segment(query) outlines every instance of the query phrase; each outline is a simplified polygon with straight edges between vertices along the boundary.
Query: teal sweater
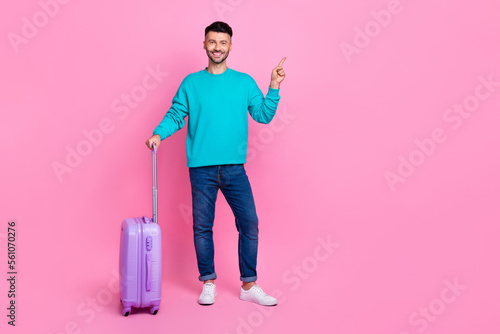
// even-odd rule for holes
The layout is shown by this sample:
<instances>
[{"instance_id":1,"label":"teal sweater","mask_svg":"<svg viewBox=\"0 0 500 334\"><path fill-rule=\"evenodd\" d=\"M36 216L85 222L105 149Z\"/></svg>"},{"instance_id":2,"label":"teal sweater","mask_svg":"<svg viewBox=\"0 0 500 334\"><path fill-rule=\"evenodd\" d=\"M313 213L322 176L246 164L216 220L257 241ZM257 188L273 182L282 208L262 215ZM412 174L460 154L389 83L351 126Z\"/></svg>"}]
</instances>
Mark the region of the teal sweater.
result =
<instances>
[{"instance_id":1,"label":"teal sweater","mask_svg":"<svg viewBox=\"0 0 500 334\"><path fill-rule=\"evenodd\" d=\"M222 74L211 74L206 69L190 74L185 77L172 101L172 105L158 126L154 129L153 134L158 134L162 141L183 127L185 117L189 115L186 146L187 162L187 167L195 167L228 164L241 164L246 162L248 135L248 119L247 110L255 121L267 124L274 118L280 97L278 89L273 89L269 86L267 95L265 98L254 80L250 75L227 68Z\"/></svg>"}]
</instances>

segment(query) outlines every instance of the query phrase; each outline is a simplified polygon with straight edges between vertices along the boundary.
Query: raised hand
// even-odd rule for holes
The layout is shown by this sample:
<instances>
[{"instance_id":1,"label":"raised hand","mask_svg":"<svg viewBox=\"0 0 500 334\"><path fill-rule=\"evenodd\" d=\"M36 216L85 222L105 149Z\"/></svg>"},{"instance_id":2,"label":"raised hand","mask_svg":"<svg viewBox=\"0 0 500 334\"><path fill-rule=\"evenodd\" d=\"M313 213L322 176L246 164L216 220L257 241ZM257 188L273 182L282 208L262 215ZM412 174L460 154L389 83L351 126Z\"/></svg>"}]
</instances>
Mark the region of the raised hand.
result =
<instances>
[{"instance_id":1,"label":"raised hand","mask_svg":"<svg viewBox=\"0 0 500 334\"><path fill-rule=\"evenodd\" d=\"M284 57L280 62L277 67L276 67L272 70L271 81L271 85L270 83L271 88L275 88L275 89L279 88L280 83L284 80L285 76L285 74L284 70L282 66L285 61L288 58Z\"/></svg>"}]
</instances>

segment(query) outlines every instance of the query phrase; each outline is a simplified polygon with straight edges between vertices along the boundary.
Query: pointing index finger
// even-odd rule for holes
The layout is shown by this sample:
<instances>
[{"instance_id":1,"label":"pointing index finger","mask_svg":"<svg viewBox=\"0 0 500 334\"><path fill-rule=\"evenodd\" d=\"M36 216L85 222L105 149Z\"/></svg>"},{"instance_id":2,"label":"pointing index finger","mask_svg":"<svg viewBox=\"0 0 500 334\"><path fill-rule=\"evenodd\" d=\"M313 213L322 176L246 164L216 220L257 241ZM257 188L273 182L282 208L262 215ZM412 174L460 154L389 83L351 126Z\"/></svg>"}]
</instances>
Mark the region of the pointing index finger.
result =
<instances>
[{"instance_id":1,"label":"pointing index finger","mask_svg":"<svg viewBox=\"0 0 500 334\"><path fill-rule=\"evenodd\" d=\"M280 62L278 66L279 67L281 67L286 59L288 58L284 57Z\"/></svg>"}]
</instances>

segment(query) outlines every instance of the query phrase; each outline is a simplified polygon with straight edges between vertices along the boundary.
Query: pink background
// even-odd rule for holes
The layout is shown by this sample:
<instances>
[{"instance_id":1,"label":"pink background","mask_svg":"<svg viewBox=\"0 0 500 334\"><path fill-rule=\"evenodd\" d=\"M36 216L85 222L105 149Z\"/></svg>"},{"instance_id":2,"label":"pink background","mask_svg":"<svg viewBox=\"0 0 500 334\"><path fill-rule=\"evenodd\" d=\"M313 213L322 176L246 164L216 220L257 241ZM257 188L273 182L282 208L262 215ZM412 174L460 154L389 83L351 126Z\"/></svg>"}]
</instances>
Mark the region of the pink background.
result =
<instances>
[{"instance_id":1,"label":"pink background","mask_svg":"<svg viewBox=\"0 0 500 334\"><path fill-rule=\"evenodd\" d=\"M53 16L46 15L37 0L23 0L4 5L0 15L0 98L1 119L0 230L2 278L7 272L5 239L8 219L17 221L17 329L7 326L7 280L1 278L1 329L19 333L134 333L146 330L168 333L372 333L396 334L431 333L500 333L499 208L500 85L483 86L478 76L500 82L500 4L492 0L451 2L423 0L303 1L234 0L200 1L75 1L46 8ZM283 56L287 57L278 115L268 126L250 122L252 158L245 164L254 191L260 223L259 284L281 300L275 309L238 301L237 234L230 209L221 195L217 204L215 231L218 299L212 307L202 307L195 302L202 287L198 281L189 211L191 199L185 152L186 127L162 143L159 152L159 214L163 237L163 300L157 317L141 311L123 318L116 289L120 222L125 218L151 214L151 156L144 143L164 115L183 77L208 65L202 45L204 28L215 20L225 20L234 29L233 46L227 66L251 75L266 94L271 71ZM67 146L86 154L58 179L53 164L66 164ZM143 79L156 67L166 74L153 90L142 90ZM103 121L109 129L90 146L83 132L98 128ZM136 95L138 103L125 114L121 94ZM447 110L465 102L472 111L467 118ZM391 185L386 179L387 172L404 174ZM441 132L438 143L430 144L434 129ZM329 254L320 240L333 242ZM14 37L25 38L19 45L11 42ZM341 52L349 43L352 54ZM23 27L36 22L35 30ZM415 141L428 145L420 150Z\"/></svg>"}]
</instances>

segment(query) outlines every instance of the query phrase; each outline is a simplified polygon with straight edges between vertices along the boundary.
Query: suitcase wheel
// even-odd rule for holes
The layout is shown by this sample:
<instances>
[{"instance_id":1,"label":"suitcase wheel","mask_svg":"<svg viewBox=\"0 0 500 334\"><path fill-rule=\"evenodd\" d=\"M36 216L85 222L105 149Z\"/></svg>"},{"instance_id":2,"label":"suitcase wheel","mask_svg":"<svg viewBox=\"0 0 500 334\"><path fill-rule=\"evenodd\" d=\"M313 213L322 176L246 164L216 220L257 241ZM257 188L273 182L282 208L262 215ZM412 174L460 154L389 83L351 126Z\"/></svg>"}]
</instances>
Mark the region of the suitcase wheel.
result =
<instances>
[{"instance_id":1,"label":"suitcase wheel","mask_svg":"<svg viewBox=\"0 0 500 334\"><path fill-rule=\"evenodd\" d=\"M131 310L131 308L124 307L122 311L122 315L126 317L130 314Z\"/></svg>"},{"instance_id":2,"label":"suitcase wheel","mask_svg":"<svg viewBox=\"0 0 500 334\"><path fill-rule=\"evenodd\" d=\"M158 306L152 306L150 309L150 313L154 315L156 315L157 314L159 309Z\"/></svg>"}]
</instances>

